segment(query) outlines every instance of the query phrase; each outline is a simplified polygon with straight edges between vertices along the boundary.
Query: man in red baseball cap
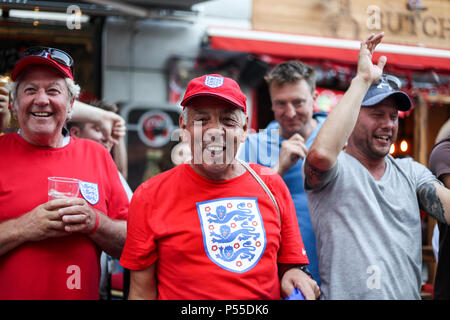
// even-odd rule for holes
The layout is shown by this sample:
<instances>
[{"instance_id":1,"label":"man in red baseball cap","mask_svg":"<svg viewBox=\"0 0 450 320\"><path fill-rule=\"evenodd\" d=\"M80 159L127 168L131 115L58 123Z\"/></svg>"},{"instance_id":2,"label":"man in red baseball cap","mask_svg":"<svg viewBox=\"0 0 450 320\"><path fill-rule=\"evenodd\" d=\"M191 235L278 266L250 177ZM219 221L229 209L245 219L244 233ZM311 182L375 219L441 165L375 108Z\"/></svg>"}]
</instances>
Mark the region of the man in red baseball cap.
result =
<instances>
[{"instance_id":1,"label":"man in red baseball cap","mask_svg":"<svg viewBox=\"0 0 450 320\"><path fill-rule=\"evenodd\" d=\"M227 179L234 176L234 167L240 168L241 166L236 164L235 156L239 145L244 142L247 136L246 97L242 92L238 84L232 79L215 74L194 78L188 85L182 103L183 113L180 119L180 126L186 136L185 141L190 142L193 159L192 164L193 170L201 171L206 175L212 170L215 180L220 167L223 178Z\"/></svg>"},{"instance_id":2,"label":"man in red baseball cap","mask_svg":"<svg viewBox=\"0 0 450 320\"><path fill-rule=\"evenodd\" d=\"M11 78L13 82L16 82L24 69L31 66L42 65L47 66L56 71L64 78L68 78L73 81L72 67L73 63L73 59L65 52L56 48L40 47L30 47L23 52L22 57L16 64L11 74ZM4 88L0 88L0 105L8 105L9 91L6 87ZM70 92L72 96L77 96L79 92L79 88L73 84L74 85L70 85ZM9 121L9 118L1 117L7 119L8 122L4 121L0 124L0 132L3 132ZM6 107L1 106L0 111L6 112L7 110L9 116L9 112ZM16 92L13 89L13 94Z\"/></svg>"},{"instance_id":3,"label":"man in red baseball cap","mask_svg":"<svg viewBox=\"0 0 450 320\"><path fill-rule=\"evenodd\" d=\"M20 128L19 132L6 134L0 137L0 254L0 299L98 299L100 274L99 262L101 250L117 258L120 254L125 240L128 199L120 181L116 167L108 151L101 145L90 140L72 138L63 128L80 89L73 81L72 59L67 53L53 48L39 47L26 50L12 71L11 98L12 109ZM54 197L52 190L48 190L48 177L66 177L77 181L79 195L67 197L62 194Z\"/></svg>"},{"instance_id":4,"label":"man in red baseball cap","mask_svg":"<svg viewBox=\"0 0 450 320\"><path fill-rule=\"evenodd\" d=\"M206 96L215 97L229 103L230 104L241 110L246 114L246 97L242 92L237 82L230 78L216 74L206 75L196 78L189 82L185 95L181 103L184 109L194 97Z\"/></svg>"},{"instance_id":5,"label":"man in red baseball cap","mask_svg":"<svg viewBox=\"0 0 450 320\"><path fill-rule=\"evenodd\" d=\"M61 132L67 118L71 115L74 102L80 91L80 87L74 83L72 71L73 61L70 55L59 49L44 47L31 47L23 52L22 58L17 62L11 74L12 83L11 88L12 111L19 123L21 136L28 141L37 145L56 147L62 143L63 135L55 132ZM45 90L50 95L30 95L29 92L39 93L39 90ZM55 84L53 88L46 88L45 85ZM68 96L66 100L62 99L66 92ZM42 102L34 97L43 98ZM39 108L39 104L47 106Z\"/></svg>"},{"instance_id":6,"label":"man in red baseball cap","mask_svg":"<svg viewBox=\"0 0 450 320\"><path fill-rule=\"evenodd\" d=\"M65 78L69 78L72 80L74 80L72 72L73 60L71 56L65 52L59 49L46 47L30 47L23 52L23 56L16 64L12 72L11 77L13 81L17 80L23 70L30 66L35 65L45 65L50 67L55 70L59 73Z\"/></svg>"},{"instance_id":7,"label":"man in red baseball cap","mask_svg":"<svg viewBox=\"0 0 450 320\"><path fill-rule=\"evenodd\" d=\"M189 164L182 164L143 183L134 193L130 206L127 239L120 263L131 270L129 299L277 299L290 295L295 287L300 288L307 299L315 299L320 293L316 283L298 268L308 263L297 222L293 203L288 190L282 179L276 174L260 176L262 166L239 161L235 158L239 144L245 140L247 131L246 98L235 81L217 74L196 77L189 83L182 103L183 111L179 121L183 138L190 146L192 157Z\"/></svg>"}]
</instances>

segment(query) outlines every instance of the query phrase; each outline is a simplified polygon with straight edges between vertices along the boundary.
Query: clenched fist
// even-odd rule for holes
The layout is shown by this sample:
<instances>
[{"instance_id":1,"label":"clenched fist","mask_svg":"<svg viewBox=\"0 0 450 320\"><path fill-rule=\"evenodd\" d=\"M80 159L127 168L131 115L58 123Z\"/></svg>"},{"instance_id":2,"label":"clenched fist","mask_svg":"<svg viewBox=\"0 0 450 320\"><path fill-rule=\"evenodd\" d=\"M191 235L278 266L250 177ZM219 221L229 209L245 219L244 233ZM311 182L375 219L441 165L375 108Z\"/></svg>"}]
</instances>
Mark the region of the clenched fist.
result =
<instances>
[{"instance_id":1,"label":"clenched fist","mask_svg":"<svg viewBox=\"0 0 450 320\"><path fill-rule=\"evenodd\" d=\"M280 151L279 158L277 165L275 165L274 170L278 172L281 176L285 174L287 170L289 170L300 158L304 159L308 151L304 139L300 134L296 133L288 139L282 142Z\"/></svg>"}]
</instances>

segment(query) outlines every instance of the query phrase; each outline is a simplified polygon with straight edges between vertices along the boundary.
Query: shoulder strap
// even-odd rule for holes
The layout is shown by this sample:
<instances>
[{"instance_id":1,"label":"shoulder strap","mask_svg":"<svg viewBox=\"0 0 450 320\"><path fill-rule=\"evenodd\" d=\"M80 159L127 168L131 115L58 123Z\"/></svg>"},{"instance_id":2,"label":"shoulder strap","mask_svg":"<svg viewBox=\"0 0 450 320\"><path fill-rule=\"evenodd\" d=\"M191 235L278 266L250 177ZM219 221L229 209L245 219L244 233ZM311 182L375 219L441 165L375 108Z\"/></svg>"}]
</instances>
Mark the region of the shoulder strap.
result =
<instances>
[{"instance_id":1,"label":"shoulder strap","mask_svg":"<svg viewBox=\"0 0 450 320\"><path fill-rule=\"evenodd\" d=\"M270 190L258 174L252 169L248 163L236 158L237 161L246 168L246 169L256 180L261 186L270 198L272 201L277 210L280 223L280 227L281 225L281 217L279 208L275 198Z\"/></svg>"}]
</instances>

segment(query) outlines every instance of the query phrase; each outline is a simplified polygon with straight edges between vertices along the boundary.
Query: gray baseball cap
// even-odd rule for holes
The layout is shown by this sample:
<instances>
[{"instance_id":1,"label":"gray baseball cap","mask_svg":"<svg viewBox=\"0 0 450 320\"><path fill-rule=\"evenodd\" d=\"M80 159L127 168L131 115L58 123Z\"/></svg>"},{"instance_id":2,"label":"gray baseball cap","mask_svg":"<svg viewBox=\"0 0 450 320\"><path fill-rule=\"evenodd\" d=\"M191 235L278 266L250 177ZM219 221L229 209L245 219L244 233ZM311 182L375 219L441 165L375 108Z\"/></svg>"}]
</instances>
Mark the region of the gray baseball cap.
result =
<instances>
[{"instance_id":1,"label":"gray baseball cap","mask_svg":"<svg viewBox=\"0 0 450 320\"><path fill-rule=\"evenodd\" d=\"M400 80L396 77L391 75L383 75L377 82L372 84L368 90L365 96L361 105L366 107L375 105L379 103L385 99L391 97L395 99L398 110L403 111L409 111L412 107L412 103L408 95L404 92L400 90L401 84Z\"/></svg>"}]
</instances>

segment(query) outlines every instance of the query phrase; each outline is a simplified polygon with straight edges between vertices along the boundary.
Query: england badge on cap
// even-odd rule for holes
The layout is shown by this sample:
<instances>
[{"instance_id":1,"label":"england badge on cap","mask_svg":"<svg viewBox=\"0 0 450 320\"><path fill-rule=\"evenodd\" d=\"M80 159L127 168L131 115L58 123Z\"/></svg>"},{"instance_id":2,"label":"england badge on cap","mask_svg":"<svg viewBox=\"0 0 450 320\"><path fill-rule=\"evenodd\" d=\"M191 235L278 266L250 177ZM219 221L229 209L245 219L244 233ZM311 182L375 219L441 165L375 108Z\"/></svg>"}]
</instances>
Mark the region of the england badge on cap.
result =
<instances>
[{"instance_id":1,"label":"england badge on cap","mask_svg":"<svg viewBox=\"0 0 450 320\"><path fill-rule=\"evenodd\" d=\"M206 76L205 79L205 85L211 88L215 88L220 87L222 86L224 82L224 78L223 77L213 76Z\"/></svg>"}]
</instances>

